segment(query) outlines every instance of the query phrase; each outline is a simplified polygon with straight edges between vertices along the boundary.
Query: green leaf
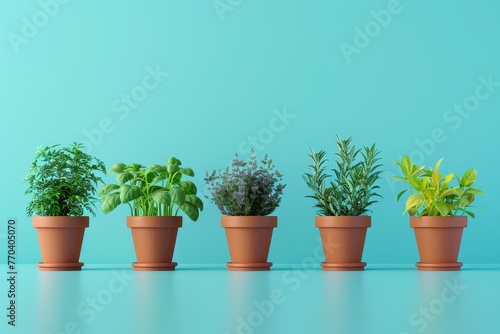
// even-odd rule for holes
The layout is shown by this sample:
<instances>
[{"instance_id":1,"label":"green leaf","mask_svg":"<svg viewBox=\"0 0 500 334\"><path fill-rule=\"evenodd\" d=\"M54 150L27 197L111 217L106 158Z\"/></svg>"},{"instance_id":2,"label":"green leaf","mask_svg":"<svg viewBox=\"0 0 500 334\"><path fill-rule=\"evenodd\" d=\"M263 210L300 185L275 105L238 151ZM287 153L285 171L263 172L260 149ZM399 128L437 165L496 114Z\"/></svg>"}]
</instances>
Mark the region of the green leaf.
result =
<instances>
[{"instance_id":1,"label":"green leaf","mask_svg":"<svg viewBox=\"0 0 500 334\"><path fill-rule=\"evenodd\" d=\"M195 206L189 202L185 202L184 204L180 206L180 210L186 214L192 221L197 221L199 217L199 209Z\"/></svg>"},{"instance_id":2,"label":"green leaf","mask_svg":"<svg viewBox=\"0 0 500 334\"><path fill-rule=\"evenodd\" d=\"M175 172L175 173L170 182L171 182L172 185L174 185L178 183L181 179L182 178L182 174L179 172Z\"/></svg>"},{"instance_id":3,"label":"green leaf","mask_svg":"<svg viewBox=\"0 0 500 334\"><path fill-rule=\"evenodd\" d=\"M398 176L390 176L393 178L400 181L407 182L406 178L405 178Z\"/></svg>"},{"instance_id":4,"label":"green leaf","mask_svg":"<svg viewBox=\"0 0 500 334\"><path fill-rule=\"evenodd\" d=\"M138 198L141 196L141 191L139 187L137 186L126 185L122 185L120 188L120 195L119 193L121 203L125 204Z\"/></svg>"},{"instance_id":5,"label":"green leaf","mask_svg":"<svg viewBox=\"0 0 500 334\"><path fill-rule=\"evenodd\" d=\"M410 176L406 178L408 179L408 181L410 184L415 190L420 192L422 188L421 189L421 185L417 178Z\"/></svg>"},{"instance_id":6,"label":"green leaf","mask_svg":"<svg viewBox=\"0 0 500 334\"><path fill-rule=\"evenodd\" d=\"M107 184L103 186L99 189L98 195L99 197L103 197L109 193L116 190L120 188L118 185L112 184Z\"/></svg>"},{"instance_id":7,"label":"green leaf","mask_svg":"<svg viewBox=\"0 0 500 334\"><path fill-rule=\"evenodd\" d=\"M103 199L101 207L103 212L103 213L107 214L114 210L121 202L119 193L113 193L106 195Z\"/></svg>"},{"instance_id":8,"label":"green leaf","mask_svg":"<svg viewBox=\"0 0 500 334\"><path fill-rule=\"evenodd\" d=\"M439 189L440 182L439 167L444 158L440 158L442 159L439 159L435 166L433 170L432 177L432 182L435 188L438 189Z\"/></svg>"},{"instance_id":9,"label":"green leaf","mask_svg":"<svg viewBox=\"0 0 500 334\"><path fill-rule=\"evenodd\" d=\"M466 210L463 211L470 216L470 217L475 218L475 214L473 212Z\"/></svg>"},{"instance_id":10,"label":"green leaf","mask_svg":"<svg viewBox=\"0 0 500 334\"><path fill-rule=\"evenodd\" d=\"M436 193L435 189L431 188L426 188L422 193L422 194L425 199L425 201L430 202L434 201L435 195L436 197Z\"/></svg>"},{"instance_id":11,"label":"green leaf","mask_svg":"<svg viewBox=\"0 0 500 334\"><path fill-rule=\"evenodd\" d=\"M401 164L401 169L403 173L406 177L411 176L413 172L413 164L409 156L405 155L402 159Z\"/></svg>"},{"instance_id":12,"label":"green leaf","mask_svg":"<svg viewBox=\"0 0 500 334\"><path fill-rule=\"evenodd\" d=\"M171 192L171 196L172 202L176 204L180 207L185 203L185 194L181 187L174 187L169 191Z\"/></svg>"},{"instance_id":13,"label":"green leaf","mask_svg":"<svg viewBox=\"0 0 500 334\"><path fill-rule=\"evenodd\" d=\"M451 207L445 203L439 202L435 202L433 205L439 212L441 216L447 216L449 212L451 209Z\"/></svg>"},{"instance_id":14,"label":"green leaf","mask_svg":"<svg viewBox=\"0 0 500 334\"><path fill-rule=\"evenodd\" d=\"M419 210L418 209L423 202L422 195L420 194L412 194L408 199L406 203L406 210L415 209Z\"/></svg>"},{"instance_id":15,"label":"green leaf","mask_svg":"<svg viewBox=\"0 0 500 334\"><path fill-rule=\"evenodd\" d=\"M447 196L454 195L458 196L462 196L464 192L463 191L459 186L451 188L450 188L442 192L439 197L440 200L445 198Z\"/></svg>"},{"instance_id":16,"label":"green leaf","mask_svg":"<svg viewBox=\"0 0 500 334\"><path fill-rule=\"evenodd\" d=\"M412 175L415 176L417 176L421 170L422 171L425 167L426 166L420 166L418 167L414 170Z\"/></svg>"},{"instance_id":17,"label":"green leaf","mask_svg":"<svg viewBox=\"0 0 500 334\"><path fill-rule=\"evenodd\" d=\"M180 160L179 160L174 157L170 157L167 162L167 165L178 165L180 164Z\"/></svg>"},{"instance_id":18,"label":"green leaf","mask_svg":"<svg viewBox=\"0 0 500 334\"><path fill-rule=\"evenodd\" d=\"M460 185L463 187L470 187L475 182L477 177L477 173L475 169L470 169L465 172L460 181Z\"/></svg>"},{"instance_id":19,"label":"green leaf","mask_svg":"<svg viewBox=\"0 0 500 334\"><path fill-rule=\"evenodd\" d=\"M428 186L428 184L431 178L429 177L422 177L422 179L420 183L421 183L421 189L426 189Z\"/></svg>"},{"instance_id":20,"label":"green leaf","mask_svg":"<svg viewBox=\"0 0 500 334\"><path fill-rule=\"evenodd\" d=\"M446 189L451 181L453 179L454 175L455 174L452 173L448 174L444 180L442 188L442 190Z\"/></svg>"},{"instance_id":21,"label":"green leaf","mask_svg":"<svg viewBox=\"0 0 500 334\"><path fill-rule=\"evenodd\" d=\"M169 164L171 163L167 164L167 170L170 175L171 175L179 171L180 169L180 167L179 166L175 164Z\"/></svg>"},{"instance_id":22,"label":"green leaf","mask_svg":"<svg viewBox=\"0 0 500 334\"><path fill-rule=\"evenodd\" d=\"M118 174L123 172L126 165L123 163L116 163L112 165L108 172L108 174L112 174L116 173Z\"/></svg>"},{"instance_id":23,"label":"green leaf","mask_svg":"<svg viewBox=\"0 0 500 334\"><path fill-rule=\"evenodd\" d=\"M416 215L418 210L415 208L411 208L413 209L406 210L409 212L410 216L414 216ZM419 215L422 216L422 214Z\"/></svg>"},{"instance_id":24,"label":"green leaf","mask_svg":"<svg viewBox=\"0 0 500 334\"><path fill-rule=\"evenodd\" d=\"M474 188L470 188L468 189L463 193L466 194L470 194L468 193L473 194L482 195L486 195L482 190Z\"/></svg>"},{"instance_id":25,"label":"green leaf","mask_svg":"<svg viewBox=\"0 0 500 334\"><path fill-rule=\"evenodd\" d=\"M163 181L167 179L169 177L166 175L158 175L152 179L150 183L152 184L156 184Z\"/></svg>"},{"instance_id":26,"label":"green leaf","mask_svg":"<svg viewBox=\"0 0 500 334\"><path fill-rule=\"evenodd\" d=\"M404 193L407 193L405 192L409 189L405 189L401 191L397 196L397 201L399 201L401 197Z\"/></svg>"},{"instance_id":27,"label":"green leaf","mask_svg":"<svg viewBox=\"0 0 500 334\"><path fill-rule=\"evenodd\" d=\"M166 172L166 168L158 164L153 164L149 166L148 166L145 171L149 173L150 172L154 172L158 173L159 172L163 169L165 169Z\"/></svg>"},{"instance_id":28,"label":"green leaf","mask_svg":"<svg viewBox=\"0 0 500 334\"><path fill-rule=\"evenodd\" d=\"M153 201L159 204L164 204L162 205L170 206L171 204L171 198L170 193L168 190L164 189L161 189L154 192L153 191L152 197Z\"/></svg>"},{"instance_id":29,"label":"green leaf","mask_svg":"<svg viewBox=\"0 0 500 334\"><path fill-rule=\"evenodd\" d=\"M132 164L127 165L124 170L128 172L137 173L142 169L145 167L140 164L136 163L132 163Z\"/></svg>"},{"instance_id":30,"label":"green leaf","mask_svg":"<svg viewBox=\"0 0 500 334\"><path fill-rule=\"evenodd\" d=\"M125 172L125 173L118 174L116 178L119 185L122 185L131 180L134 178L134 175L129 172Z\"/></svg>"},{"instance_id":31,"label":"green leaf","mask_svg":"<svg viewBox=\"0 0 500 334\"><path fill-rule=\"evenodd\" d=\"M194 171L190 168L181 168L180 171L182 174L192 177L194 177Z\"/></svg>"},{"instance_id":32,"label":"green leaf","mask_svg":"<svg viewBox=\"0 0 500 334\"><path fill-rule=\"evenodd\" d=\"M464 207L468 206L472 203L473 203L475 198L473 194L467 194L467 195L460 197L455 205L458 207Z\"/></svg>"},{"instance_id":33,"label":"green leaf","mask_svg":"<svg viewBox=\"0 0 500 334\"><path fill-rule=\"evenodd\" d=\"M144 176L144 180L145 179L147 184L155 184L158 182L153 182L155 179L157 175L157 173L155 172L146 172Z\"/></svg>"},{"instance_id":34,"label":"green leaf","mask_svg":"<svg viewBox=\"0 0 500 334\"><path fill-rule=\"evenodd\" d=\"M201 199L195 195L191 194L189 194L185 196L185 202L188 202L192 204L198 208L198 209L202 210L204 209L204 205Z\"/></svg>"},{"instance_id":35,"label":"green leaf","mask_svg":"<svg viewBox=\"0 0 500 334\"><path fill-rule=\"evenodd\" d=\"M193 182L189 181L180 181L176 184L179 186L183 189L186 194L196 194L197 192L197 188L195 184Z\"/></svg>"}]
</instances>

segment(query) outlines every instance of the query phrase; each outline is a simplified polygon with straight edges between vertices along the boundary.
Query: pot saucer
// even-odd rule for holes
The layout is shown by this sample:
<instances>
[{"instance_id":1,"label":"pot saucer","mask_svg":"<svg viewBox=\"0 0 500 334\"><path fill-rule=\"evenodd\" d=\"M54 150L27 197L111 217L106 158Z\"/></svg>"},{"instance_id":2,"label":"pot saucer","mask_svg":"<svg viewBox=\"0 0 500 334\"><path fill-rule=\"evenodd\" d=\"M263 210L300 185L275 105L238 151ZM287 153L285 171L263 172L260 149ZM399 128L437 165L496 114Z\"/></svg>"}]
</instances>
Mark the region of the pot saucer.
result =
<instances>
[{"instance_id":1,"label":"pot saucer","mask_svg":"<svg viewBox=\"0 0 500 334\"><path fill-rule=\"evenodd\" d=\"M135 271L170 271L174 270L177 265L177 263L176 262L164 263L141 263L133 262L132 265Z\"/></svg>"},{"instance_id":2,"label":"pot saucer","mask_svg":"<svg viewBox=\"0 0 500 334\"><path fill-rule=\"evenodd\" d=\"M229 270L236 271L268 271L272 265L273 264L269 262L259 263L235 263L229 262L226 264Z\"/></svg>"},{"instance_id":3,"label":"pot saucer","mask_svg":"<svg viewBox=\"0 0 500 334\"><path fill-rule=\"evenodd\" d=\"M364 262L352 263L330 263L322 262L321 265L324 271L362 271L366 265L366 263Z\"/></svg>"},{"instance_id":4,"label":"pot saucer","mask_svg":"<svg viewBox=\"0 0 500 334\"><path fill-rule=\"evenodd\" d=\"M418 269L418 270L427 271L458 271L463 265L464 264L460 262L450 263L425 263L417 262L416 265Z\"/></svg>"},{"instance_id":5,"label":"pot saucer","mask_svg":"<svg viewBox=\"0 0 500 334\"><path fill-rule=\"evenodd\" d=\"M44 271L76 271L81 270L81 269L84 264L85 263L80 262L74 263L47 263L39 262L38 264L39 270Z\"/></svg>"}]
</instances>

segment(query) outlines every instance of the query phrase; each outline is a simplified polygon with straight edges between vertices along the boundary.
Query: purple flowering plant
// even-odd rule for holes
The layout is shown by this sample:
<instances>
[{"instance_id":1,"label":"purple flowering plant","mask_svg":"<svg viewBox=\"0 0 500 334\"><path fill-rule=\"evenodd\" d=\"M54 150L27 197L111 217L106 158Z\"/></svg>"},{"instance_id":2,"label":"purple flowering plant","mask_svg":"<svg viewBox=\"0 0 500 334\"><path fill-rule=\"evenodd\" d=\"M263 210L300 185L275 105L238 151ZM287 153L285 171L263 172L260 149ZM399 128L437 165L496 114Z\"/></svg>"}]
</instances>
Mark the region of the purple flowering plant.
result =
<instances>
[{"instance_id":1,"label":"purple flowering plant","mask_svg":"<svg viewBox=\"0 0 500 334\"><path fill-rule=\"evenodd\" d=\"M266 154L263 159L258 160L253 149L248 161L240 160L237 153L231 164L231 167L227 166L225 170L212 171L209 175L208 171L204 179L212 195L205 197L216 204L223 215L234 216L265 216L271 214L279 206L285 185L281 183L283 175L277 170L276 170L272 160Z\"/></svg>"}]
</instances>

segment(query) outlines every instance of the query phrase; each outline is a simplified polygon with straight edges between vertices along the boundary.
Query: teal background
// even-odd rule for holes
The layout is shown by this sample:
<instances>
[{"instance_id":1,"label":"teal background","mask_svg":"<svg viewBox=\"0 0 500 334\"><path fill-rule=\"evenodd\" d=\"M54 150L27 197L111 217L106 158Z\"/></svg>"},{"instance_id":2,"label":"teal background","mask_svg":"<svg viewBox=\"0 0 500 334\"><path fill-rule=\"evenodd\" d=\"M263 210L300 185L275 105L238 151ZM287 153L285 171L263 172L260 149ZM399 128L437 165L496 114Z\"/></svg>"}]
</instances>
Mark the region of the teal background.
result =
<instances>
[{"instance_id":1,"label":"teal background","mask_svg":"<svg viewBox=\"0 0 500 334\"><path fill-rule=\"evenodd\" d=\"M40 262L37 235L26 215L23 179L38 145L66 144L86 140L89 151L110 166L115 162L163 163L172 155L196 171L195 182L204 194L203 178L205 171L224 167L238 150L244 158L252 137L262 137L255 146L259 156L269 152L287 183L281 207L274 213L279 216L279 226L274 233L269 259L276 263L299 263L312 255L320 237L314 225L314 210L301 176L307 169L309 147L326 150L333 161L335 135L352 136L357 145L378 143L386 170L380 183L383 200L373 206L372 225L367 237L363 260L369 263L413 263L419 259L408 217L402 215L403 203L394 201L400 187L388 177L397 171L391 161L409 153L428 166L445 156L442 170L459 174L473 166L479 171L478 186L489 195L478 199L477 219L470 219L463 238L460 260L466 263L499 263L500 227L495 214L499 132L500 86L493 87L490 95L465 117L447 110L473 96L481 77L500 81L500 47L498 42L500 3L496 1L401 1L389 23L371 38L369 44L347 59L341 49L342 42L354 45L355 29L373 26L371 12L386 9L391 1L277 1L221 1L227 10L219 16L213 1L165 1L125 2L73 1L59 5L58 12L16 51L9 38L22 34L24 16L31 21L42 10L39 2L28 0L22 2L0 1L0 141L2 156L2 190L0 196L0 246L4 247L7 218L18 220L18 263ZM205 200L206 208L196 224L185 220L177 241L175 260L180 263L223 263L230 260L218 210ZM125 225L126 207L107 215L99 212L86 232L81 259L87 263L129 263L135 260L130 232ZM170 74L125 116L124 105L115 101L142 84L144 76L157 67ZM276 120L276 112L292 115L285 123ZM429 143L434 129L441 133L437 142ZM84 133L94 134L93 144Z\"/></svg>"}]
</instances>

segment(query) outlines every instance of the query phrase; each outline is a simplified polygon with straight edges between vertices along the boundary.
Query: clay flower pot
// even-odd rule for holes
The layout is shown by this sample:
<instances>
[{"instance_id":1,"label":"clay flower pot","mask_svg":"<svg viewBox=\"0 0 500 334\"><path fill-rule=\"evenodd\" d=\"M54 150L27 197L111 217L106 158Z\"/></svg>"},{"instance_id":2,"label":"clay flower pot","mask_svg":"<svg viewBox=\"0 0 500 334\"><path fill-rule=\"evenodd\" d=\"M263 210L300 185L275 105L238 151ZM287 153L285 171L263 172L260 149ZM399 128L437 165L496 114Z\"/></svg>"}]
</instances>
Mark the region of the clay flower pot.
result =
<instances>
[{"instance_id":1,"label":"clay flower pot","mask_svg":"<svg viewBox=\"0 0 500 334\"><path fill-rule=\"evenodd\" d=\"M315 219L315 225L319 228L326 262L321 263L323 270L338 271L357 271L364 270L366 263L361 261L366 236L367 228L371 226L371 217L367 216L317 216Z\"/></svg>"},{"instance_id":2,"label":"clay flower pot","mask_svg":"<svg viewBox=\"0 0 500 334\"><path fill-rule=\"evenodd\" d=\"M32 218L32 226L37 229L38 236L42 258L42 262L38 264L39 269L45 271L71 271L80 270L83 265L79 260L85 230L89 225L89 216L78 217L72 216L36 216Z\"/></svg>"},{"instance_id":3,"label":"clay flower pot","mask_svg":"<svg viewBox=\"0 0 500 334\"><path fill-rule=\"evenodd\" d=\"M241 271L262 271L269 270L273 263L267 262L273 230L277 225L277 216L223 216L221 219L221 226L225 229L231 260L232 261L227 263L228 270Z\"/></svg>"},{"instance_id":4,"label":"clay flower pot","mask_svg":"<svg viewBox=\"0 0 500 334\"><path fill-rule=\"evenodd\" d=\"M463 229L467 226L467 217L463 216L424 216L422 217L410 216L410 226L414 228L420 259L416 264L419 270L436 271L453 271L460 270L463 264L457 261L460 247Z\"/></svg>"},{"instance_id":5,"label":"clay flower pot","mask_svg":"<svg viewBox=\"0 0 500 334\"><path fill-rule=\"evenodd\" d=\"M127 226L131 229L137 262L131 263L135 270L144 271L161 271L174 270L178 263L172 261L177 236L178 228L182 227L182 217L178 216L127 216Z\"/></svg>"}]
</instances>

